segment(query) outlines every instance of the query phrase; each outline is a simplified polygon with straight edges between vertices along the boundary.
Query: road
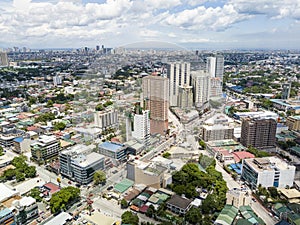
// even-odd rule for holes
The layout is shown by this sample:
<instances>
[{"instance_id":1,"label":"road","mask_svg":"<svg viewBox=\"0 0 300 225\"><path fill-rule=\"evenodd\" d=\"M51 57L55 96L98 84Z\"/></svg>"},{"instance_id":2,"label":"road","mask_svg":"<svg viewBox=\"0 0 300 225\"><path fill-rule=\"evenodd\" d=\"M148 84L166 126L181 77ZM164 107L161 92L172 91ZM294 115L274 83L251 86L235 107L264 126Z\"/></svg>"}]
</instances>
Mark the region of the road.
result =
<instances>
[{"instance_id":1,"label":"road","mask_svg":"<svg viewBox=\"0 0 300 225\"><path fill-rule=\"evenodd\" d=\"M269 215L267 210L258 202L253 202L252 201L251 206L253 210L266 224L267 225L273 225L277 223L278 221L273 218L275 217L272 217Z\"/></svg>"}]
</instances>

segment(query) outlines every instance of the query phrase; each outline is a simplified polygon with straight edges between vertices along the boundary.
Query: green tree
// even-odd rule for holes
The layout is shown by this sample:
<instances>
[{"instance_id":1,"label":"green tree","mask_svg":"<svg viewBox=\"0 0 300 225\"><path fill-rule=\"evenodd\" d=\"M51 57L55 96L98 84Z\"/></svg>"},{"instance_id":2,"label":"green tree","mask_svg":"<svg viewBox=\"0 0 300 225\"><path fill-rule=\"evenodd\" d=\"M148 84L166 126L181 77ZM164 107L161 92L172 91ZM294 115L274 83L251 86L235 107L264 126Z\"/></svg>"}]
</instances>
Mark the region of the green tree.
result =
<instances>
[{"instance_id":1,"label":"green tree","mask_svg":"<svg viewBox=\"0 0 300 225\"><path fill-rule=\"evenodd\" d=\"M164 152L166 153L163 153L162 157L163 155L163 157L168 159L169 157L170 159L171 154L168 152Z\"/></svg>"},{"instance_id":2,"label":"green tree","mask_svg":"<svg viewBox=\"0 0 300 225\"><path fill-rule=\"evenodd\" d=\"M202 215L199 209L199 208L192 207L187 213L186 212L185 219L191 224L203 224L201 223L202 217Z\"/></svg>"},{"instance_id":3,"label":"green tree","mask_svg":"<svg viewBox=\"0 0 300 225\"><path fill-rule=\"evenodd\" d=\"M50 204L51 212L54 213L60 212L61 210L65 210L72 204L80 198L80 189L70 186L63 188L59 191L53 194L50 200Z\"/></svg>"},{"instance_id":4,"label":"green tree","mask_svg":"<svg viewBox=\"0 0 300 225\"><path fill-rule=\"evenodd\" d=\"M48 108L54 107L53 106L53 101L52 100L48 100L46 106Z\"/></svg>"},{"instance_id":5,"label":"green tree","mask_svg":"<svg viewBox=\"0 0 300 225\"><path fill-rule=\"evenodd\" d=\"M61 131L65 129L66 125L64 122L58 122L54 123L54 130L60 130Z\"/></svg>"},{"instance_id":6,"label":"green tree","mask_svg":"<svg viewBox=\"0 0 300 225\"><path fill-rule=\"evenodd\" d=\"M8 180L12 180L16 175L16 170L14 169L7 169L9 170L5 170L3 175L4 179Z\"/></svg>"},{"instance_id":7,"label":"green tree","mask_svg":"<svg viewBox=\"0 0 300 225\"><path fill-rule=\"evenodd\" d=\"M16 173L16 180L17 182L24 181L25 180L25 176L23 172L17 170Z\"/></svg>"},{"instance_id":8,"label":"green tree","mask_svg":"<svg viewBox=\"0 0 300 225\"><path fill-rule=\"evenodd\" d=\"M0 146L0 156L3 156L4 154L4 150L2 146Z\"/></svg>"},{"instance_id":9,"label":"green tree","mask_svg":"<svg viewBox=\"0 0 300 225\"><path fill-rule=\"evenodd\" d=\"M124 209L128 207L128 204L126 200L124 199L122 199L120 203L121 204L121 208Z\"/></svg>"},{"instance_id":10,"label":"green tree","mask_svg":"<svg viewBox=\"0 0 300 225\"><path fill-rule=\"evenodd\" d=\"M139 223L139 219L137 215L134 215L131 211L127 211L123 213L121 217L122 221L122 225L123 223L125 224L138 225Z\"/></svg>"},{"instance_id":11,"label":"green tree","mask_svg":"<svg viewBox=\"0 0 300 225\"><path fill-rule=\"evenodd\" d=\"M147 210L146 212L146 216L150 217L151 219L155 214L155 209L153 205L151 204Z\"/></svg>"},{"instance_id":12,"label":"green tree","mask_svg":"<svg viewBox=\"0 0 300 225\"><path fill-rule=\"evenodd\" d=\"M94 183L95 185L102 184L106 182L106 176L105 172L101 171L103 170L99 170L95 172L93 178Z\"/></svg>"},{"instance_id":13,"label":"green tree","mask_svg":"<svg viewBox=\"0 0 300 225\"><path fill-rule=\"evenodd\" d=\"M206 144L202 139L201 141L200 139L199 144L202 149L205 149L206 148Z\"/></svg>"},{"instance_id":14,"label":"green tree","mask_svg":"<svg viewBox=\"0 0 300 225\"><path fill-rule=\"evenodd\" d=\"M98 111L103 111L104 109L104 108L103 104L99 103L100 104L96 105L95 110Z\"/></svg>"},{"instance_id":15,"label":"green tree","mask_svg":"<svg viewBox=\"0 0 300 225\"><path fill-rule=\"evenodd\" d=\"M29 167L25 169L25 175L27 178L31 178L36 177L36 167L34 166L29 166Z\"/></svg>"},{"instance_id":16,"label":"green tree","mask_svg":"<svg viewBox=\"0 0 300 225\"><path fill-rule=\"evenodd\" d=\"M36 186L35 188L31 189L29 194L28 195L36 199L36 201L41 202L42 201L42 197L41 199L40 194L41 194L38 188Z\"/></svg>"}]
</instances>

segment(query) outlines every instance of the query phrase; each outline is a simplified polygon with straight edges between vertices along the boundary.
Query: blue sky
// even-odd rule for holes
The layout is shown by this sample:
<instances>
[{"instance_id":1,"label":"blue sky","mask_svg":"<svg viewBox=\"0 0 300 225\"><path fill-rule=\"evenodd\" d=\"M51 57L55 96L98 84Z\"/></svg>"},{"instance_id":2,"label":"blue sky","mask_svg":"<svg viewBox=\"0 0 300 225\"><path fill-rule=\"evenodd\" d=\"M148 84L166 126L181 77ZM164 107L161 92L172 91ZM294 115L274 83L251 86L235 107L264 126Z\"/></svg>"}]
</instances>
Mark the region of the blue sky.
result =
<instances>
[{"instance_id":1,"label":"blue sky","mask_svg":"<svg viewBox=\"0 0 300 225\"><path fill-rule=\"evenodd\" d=\"M280 49L300 49L300 0L47 0L0 0L0 47L26 46L32 48L77 47L103 45L113 47L123 46L130 43L151 41L175 43L185 47L204 49L243 49L254 48L259 49L263 48Z\"/></svg>"}]
</instances>

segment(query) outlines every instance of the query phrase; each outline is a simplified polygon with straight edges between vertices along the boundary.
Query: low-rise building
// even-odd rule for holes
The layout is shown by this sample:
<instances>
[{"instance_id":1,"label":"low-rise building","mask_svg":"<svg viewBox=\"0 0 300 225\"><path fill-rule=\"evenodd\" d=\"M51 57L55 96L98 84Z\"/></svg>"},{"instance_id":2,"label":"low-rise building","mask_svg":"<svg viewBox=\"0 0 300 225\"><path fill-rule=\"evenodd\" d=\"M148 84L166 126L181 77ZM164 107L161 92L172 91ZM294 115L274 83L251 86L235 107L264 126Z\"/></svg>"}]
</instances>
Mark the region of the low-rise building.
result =
<instances>
[{"instance_id":1,"label":"low-rise building","mask_svg":"<svg viewBox=\"0 0 300 225\"><path fill-rule=\"evenodd\" d=\"M9 208L3 207L0 206L0 224L7 225L14 225L16 224L14 218L14 213Z\"/></svg>"},{"instance_id":2,"label":"low-rise building","mask_svg":"<svg viewBox=\"0 0 300 225\"><path fill-rule=\"evenodd\" d=\"M104 170L104 156L98 153L92 152L93 148L92 146L76 145L72 147L63 151L59 153L60 167L60 173L65 176L81 184L87 184L92 182L94 174L97 170Z\"/></svg>"},{"instance_id":3,"label":"low-rise building","mask_svg":"<svg viewBox=\"0 0 300 225\"><path fill-rule=\"evenodd\" d=\"M277 157L273 156L274 157L269 157L249 159L244 159L242 166L242 173L241 177L252 189L257 188L259 184L263 187L275 187L284 188L287 186L291 187L293 185L295 174L295 166L289 165L284 161Z\"/></svg>"},{"instance_id":4,"label":"low-rise building","mask_svg":"<svg viewBox=\"0 0 300 225\"><path fill-rule=\"evenodd\" d=\"M181 197L178 195L174 195L166 202L167 208L167 209L177 214L181 215L185 215L187 212L191 207L192 200L185 198Z\"/></svg>"},{"instance_id":5,"label":"low-rise building","mask_svg":"<svg viewBox=\"0 0 300 225\"><path fill-rule=\"evenodd\" d=\"M289 116L286 121L286 125L288 126L289 130L298 131L300 131L300 116Z\"/></svg>"},{"instance_id":6,"label":"low-rise building","mask_svg":"<svg viewBox=\"0 0 300 225\"><path fill-rule=\"evenodd\" d=\"M15 125L7 123L2 123L0 126L0 145L4 147L11 147L13 144L13 140L18 137L21 137L25 135L25 132L22 130L16 128Z\"/></svg>"},{"instance_id":7,"label":"low-rise building","mask_svg":"<svg viewBox=\"0 0 300 225\"><path fill-rule=\"evenodd\" d=\"M127 157L127 146L123 145L125 144L109 142L103 142L105 143L99 144L99 153L106 156L111 158L115 160L116 162L125 161Z\"/></svg>"},{"instance_id":8,"label":"low-rise building","mask_svg":"<svg viewBox=\"0 0 300 225\"><path fill-rule=\"evenodd\" d=\"M22 137L18 137L14 139L13 140L13 146L14 146L13 150L18 153L21 154L25 152L26 152L30 151L31 147L30 149L31 139Z\"/></svg>"},{"instance_id":9,"label":"low-rise building","mask_svg":"<svg viewBox=\"0 0 300 225\"><path fill-rule=\"evenodd\" d=\"M60 149L59 141L57 139L54 135L48 135L50 136L45 135L41 135L38 140L33 143L30 145L31 149L32 158L37 161L42 161L58 156Z\"/></svg>"},{"instance_id":10,"label":"low-rise building","mask_svg":"<svg viewBox=\"0 0 300 225\"><path fill-rule=\"evenodd\" d=\"M241 206L250 205L251 199L251 192L247 190L235 189L231 190L226 193L226 204L231 205L232 205L238 208Z\"/></svg>"},{"instance_id":11,"label":"low-rise building","mask_svg":"<svg viewBox=\"0 0 300 225\"><path fill-rule=\"evenodd\" d=\"M17 225L21 225L26 224L31 221L35 218L38 217L38 206L35 199L31 197L23 197L19 200L14 200L11 208L15 215L15 222Z\"/></svg>"},{"instance_id":12,"label":"low-rise building","mask_svg":"<svg viewBox=\"0 0 300 225\"><path fill-rule=\"evenodd\" d=\"M279 190L278 188L279 193L290 203L300 203L300 191L296 189L292 188L293 189L280 188Z\"/></svg>"}]
</instances>

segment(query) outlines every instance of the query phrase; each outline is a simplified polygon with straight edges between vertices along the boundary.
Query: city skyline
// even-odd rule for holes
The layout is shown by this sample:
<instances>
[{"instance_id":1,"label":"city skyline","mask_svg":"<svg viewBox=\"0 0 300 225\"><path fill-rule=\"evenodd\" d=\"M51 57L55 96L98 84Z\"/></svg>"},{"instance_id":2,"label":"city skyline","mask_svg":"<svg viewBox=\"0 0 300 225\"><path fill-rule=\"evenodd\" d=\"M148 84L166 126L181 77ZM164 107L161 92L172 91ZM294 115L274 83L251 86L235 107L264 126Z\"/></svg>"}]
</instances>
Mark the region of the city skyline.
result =
<instances>
[{"instance_id":1,"label":"city skyline","mask_svg":"<svg viewBox=\"0 0 300 225\"><path fill-rule=\"evenodd\" d=\"M230 0L104 0L3 0L0 3L0 28L2 34L0 38L0 47L5 48L16 46L25 46L31 48L73 48L85 46L93 47L97 45L103 45L113 47L125 46L134 43L141 43L149 41L154 41L158 43L173 43L187 48L214 49L299 49L300 40L296 37L300 37L300 0L293 0L266 0L260 1Z\"/></svg>"}]
</instances>

